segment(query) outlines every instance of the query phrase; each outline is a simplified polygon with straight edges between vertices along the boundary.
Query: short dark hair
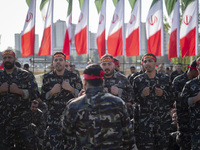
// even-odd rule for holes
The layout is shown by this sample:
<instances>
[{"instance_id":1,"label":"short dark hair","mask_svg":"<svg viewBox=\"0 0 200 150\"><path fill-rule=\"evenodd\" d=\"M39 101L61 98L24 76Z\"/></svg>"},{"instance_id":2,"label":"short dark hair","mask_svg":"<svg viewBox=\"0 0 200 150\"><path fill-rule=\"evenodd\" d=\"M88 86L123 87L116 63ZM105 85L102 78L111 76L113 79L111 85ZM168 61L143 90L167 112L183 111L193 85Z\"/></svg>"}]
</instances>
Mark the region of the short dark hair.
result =
<instances>
[{"instance_id":1,"label":"short dark hair","mask_svg":"<svg viewBox=\"0 0 200 150\"><path fill-rule=\"evenodd\" d=\"M38 104L40 103L36 100L34 100L30 103L37 104Z\"/></svg>"},{"instance_id":2,"label":"short dark hair","mask_svg":"<svg viewBox=\"0 0 200 150\"><path fill-rule=\"evenodd\" d=\"M136 69L135 66L131 66L130 69Z\"/></svg>"},{"instance_id":3,"label":"short dark hair","mask_svg":"<svg viewBox=\"0 0 200 150\"><path fill-rule=\"evenodd\" d=\"M107 57L114 59L112 55L108 54L104 54L101 58L101 59L105 58L109 58Z\"/></svg>"},{"instance_id":4,"label":"short dark hair","mask_svg":"<svg viewBox=\"0 0 200 150\"><path fill-rule=\"evenodd\" d=\"M27 62L25 65L24 63L24 68L29 68L29 64Z\"/></svg>"},{"instance_id":5,"label":"short dark hair","mask_svg":"<svg viewBox=\"0 0 200 150\"><path fill-rule=\"evenodd\" d=\"M84 71L83 70L83 74L90 75L99 76L100 78L101 74L101 73L103 70L100 66L100 65L93 63L95 64L90 64L87 66L86 67ZM86 81L92 86L96 86L94 87L101 86L102 86L103 82L103 79L99 78L100 79L86 79Z\"/></svg>"},{"instance_id":6,"label":"short dark hair","mask_svg":"<svg viewBox=\"0 0 200 150\"><path fill-rule=\"evenodd\" d=\"M182 67L182 63L178 63L177 65L181 65Z\"/></svg>"}]
</instances>

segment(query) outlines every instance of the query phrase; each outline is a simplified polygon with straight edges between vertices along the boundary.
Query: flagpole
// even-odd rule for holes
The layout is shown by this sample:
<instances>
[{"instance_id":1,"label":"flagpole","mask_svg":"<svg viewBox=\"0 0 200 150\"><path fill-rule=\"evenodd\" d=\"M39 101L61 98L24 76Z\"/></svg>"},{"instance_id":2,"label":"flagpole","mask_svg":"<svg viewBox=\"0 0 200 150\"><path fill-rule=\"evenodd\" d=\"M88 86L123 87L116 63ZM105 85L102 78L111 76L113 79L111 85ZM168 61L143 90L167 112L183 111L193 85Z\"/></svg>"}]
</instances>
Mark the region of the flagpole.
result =
<instances>
[{"instance_id":1,"label":"flagpole","mask_svg":"<svg viewBox=\"0 0 200 150\"><path fill-rule=\"evenodd\" d=\"M142 42L141 37L141 0L139 0L139 56L143 55L142 54L141 45L141 40Z\"/></svg>"},{"instance_id":2,"label":"flagpole","mask_svg":"<svg viewBox=\"0 0 200 150\"><path fill-rule=\"evenodd\" d=\"M35 52L35 26L34 28L34 38L33 51L33 75L34 73L34 60L35 56L34 58ZM36 0L33 2L35 3L34 6L35 6L34 11L35 9L34 15L35 13L34 18L34 26L36 23Z\"/></svg>"},{"instance_id":3,"label":"flagpole","mask_svg":"<svg viewBox=\"0 0 200 150\"><path fill-rule=\"evenodd\" d=\"M162 20L161 33L161 56L164 56L164 32L163 19L163 0L161 0L161 14Z\"/></svg>"},{"instance_id":4,"label":"flagpole","mask_svg":"<svg viewBox=\"0 0 200 150\"><path fill-rule=\"evenodd\" d=\"M178 21L177 35L178 39L177 37L177 56L179 59L180 53L180 21ZM178 0L178 18L180 18L180 0Z\"/></svg>"},{"instance_id":5,"label":"flagpole","mask_svg":"<svg viewBox=\"0 0 200 150\"><path fill-rule=\"evenodd\" d=\"M196 6L197 4L197 22L196 20L197 24L196 27L197 25L196 32L196 39L195 37L196 41L196 49L195 47L196 51L196 56L198 56L198 38L199 40L198 35L198 28L199 28L198 24L199 18L198 20L199 9L199 5L198 7L199 1L200 0L195 1L197 2Z\"/></svg>"},{"instance_id":6,"label":"flagpole","mask_svg":"<svg viewBox=\"0 0 200 150\"><path fill-rule=\"evenodd\" d=\"M90 52L90 44L89 46L90 42L89 38L90 40L89 27L89 0L87 0L87 7L88 5L87 9L88 7L87 16L87 48L88 60L88 62L91 55Z\"/></svg>"},{"instance_id":7,"label":"flagpole","mask_svg":"<svg viewBox=\"0 0 200 150\"><path fill-rule=\"evenodd\" d=\"M52 0L52 4L50 12L52 9L51 22L51 56L53 53L53 19L54 5L54 0Z\"/></svg>"},{"instance_id":8,"label":"flagpole","mask_svg":"<svg viewBox=\"0 0 200 150\"><path fill-rule=\"evenodd\" d=\"M126 55L125 48L125 38L124 25L124 0L123 1L123 7L122 5L123 9L123 15L122 16L123 20L122 18L123 23L122 24L122 30L123 44L123 56Z\"/></svg>"}]
</instances>

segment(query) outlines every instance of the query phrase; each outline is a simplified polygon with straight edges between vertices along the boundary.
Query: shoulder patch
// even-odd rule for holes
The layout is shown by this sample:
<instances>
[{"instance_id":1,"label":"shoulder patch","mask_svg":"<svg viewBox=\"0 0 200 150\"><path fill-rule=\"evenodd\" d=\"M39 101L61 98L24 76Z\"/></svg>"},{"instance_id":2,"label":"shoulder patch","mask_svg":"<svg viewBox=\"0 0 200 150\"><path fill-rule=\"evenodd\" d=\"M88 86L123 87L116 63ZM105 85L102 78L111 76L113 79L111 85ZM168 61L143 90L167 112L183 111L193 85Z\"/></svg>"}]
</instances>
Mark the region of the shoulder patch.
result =
<instances>
[{"instance_id":1,"label":"shoulder patch","mask_svg":"<svg viewBox=\"0 0 200 150\"><path fill-rule=\"evenodd\" d=\"M76 85L76 89L81 89L81 84L80 83L76 83L75 87Z\"/></svg>"}]
</instances>

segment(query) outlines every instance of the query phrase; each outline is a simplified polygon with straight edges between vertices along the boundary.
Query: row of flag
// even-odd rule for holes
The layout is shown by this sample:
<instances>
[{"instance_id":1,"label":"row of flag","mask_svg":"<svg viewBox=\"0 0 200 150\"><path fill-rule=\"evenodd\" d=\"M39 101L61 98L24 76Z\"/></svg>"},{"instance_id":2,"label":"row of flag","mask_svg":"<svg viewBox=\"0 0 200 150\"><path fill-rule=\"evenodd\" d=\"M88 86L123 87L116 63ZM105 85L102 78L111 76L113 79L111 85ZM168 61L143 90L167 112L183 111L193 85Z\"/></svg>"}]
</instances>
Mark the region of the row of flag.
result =
<instances>
[{"instance_id":1,"label":"row of flag","mask_svg":"<svg viewBox=\"0 0 200 150\"><path fill-rule=\"evenodd\" d=\"M169 17L171 29L170 32L168 55L170 60L175 57L179 57L179 46L180 44L182 57L189 56L198 56L198 0L189 0L185 1L185 9L182 17L181 26L180 25L180 0L165 0L165 4ZM123 55L130 56L141 56L141 0L129 0L132 10L131 16L126 28L126 32L124 29L124 0L113 0L115 5L115 9L108 34L107 43L107 52L115 57ZM148 48L148 52L156 55L157 56L164 56L164 37L163 14L163 0L153 0L146 19L146 33ZM79 0L81 11L78 22L75 29L75 45L78 55L89 53L88 39L89 25L89 0ZM53 18L53 10L54 0L42 0L41 2L40 9L42 13L42 18L45 22L43 36L38 55L39 56L51 55L53 46L52 41L53 34L52 30ZM29 8L21 38L22 52L22 57L27 57L34 54L35 28L35 12L36 0L27 0ZM99 14L99 23L96 40L99 56L100 57L106 53L105 33L106 19L106 0L94 0ZM70 52L70 43L72 39L71 29L72 27L72 0L67 0L69 5L68 6L67 18L66 22L67 26L63 47L63 51L69 60Z\"/></svg>"}]
</instances>

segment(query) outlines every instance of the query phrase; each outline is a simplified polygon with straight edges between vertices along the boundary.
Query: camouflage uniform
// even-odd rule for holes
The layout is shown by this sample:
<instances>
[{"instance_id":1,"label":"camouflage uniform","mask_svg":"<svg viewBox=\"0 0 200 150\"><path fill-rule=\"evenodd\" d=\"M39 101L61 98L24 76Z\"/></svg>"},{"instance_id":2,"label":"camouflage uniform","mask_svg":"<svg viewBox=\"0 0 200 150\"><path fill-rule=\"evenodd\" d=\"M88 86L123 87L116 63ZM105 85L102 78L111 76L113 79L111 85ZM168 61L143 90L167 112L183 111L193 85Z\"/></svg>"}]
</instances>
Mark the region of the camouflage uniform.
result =
<instances>
[{"instance_id":1,"label":"camouflage uniform","mask_svg":"<svg viewBox=\"0 0 200 150\"><path fill-rule=\"evenodd\" d=\"M65 107L67 102L72 98L77 97L79 92L80 89L81 91L82 85L81 79L77 76L77 75L66 69L63 76L58 76L55 71L50 72L44 75L43 83L42 88L41 95L41 99L45 101L48 106L47 119L47 126L49 126L48 130L49 136L47 140L48 141L49 141L52 147L51 149L63 149L63 145L62 140L63 140L62 135L60 131L60 118ZM67 91L68 90L61 89L61 92L53 95L54 96L49 97L49 92L53 87L56 84L60 84L64 81L70 82L69 83L70 85L75 88L75 95L72 95L71 92Z\"/></svg>"},{"instance_id":2,"label":"camouflage uniform","mask_svg":"<svg viewBox=\"0 0 200 150\"><path fill-rule=\"evenodd\" d=\"M140 104L139 133L141 134L137 137L136 138L136 143L138 139L140 141L141 141L138 146L138 149L145 150L163 150L168 148L169 144L169 135L170 131L171 117L169 112L172 106L173 102L171 102L169 91L170 90L169 81L169 77L164 74L160 74L156 73L156 75L154 78L150 79L146 73L139 75L135 78L133 85L134 92L136 97L135 101ZM145 87L150 87L150 95L146 97L142 96L142 92ZM160 88L163 90L163 96L159 97L160 96L155 96L155 87Z\"/></svg>"},{"instance_id":3,"label":"camouflage uniform","mask_svg":"<svg viewBox=\"0 0 200 150\"><path fill-rule=\"evenodd\" d=\"M129 83L130 81L131 85L133 84L134 78L140 74L144 73L142 70L141 71L131 74L129 78Z\"/></svg>"},{"instance_id":4,"label":"camouflage uniform","mask_svg":"<svg viewBox=\"0 0 200 150\"><path fill-rule=\"evenodd\" d=\"M34 132L36 143L37 141L37 146L38 150L43 150L44 148L43 146L44 142L43 144L44 138L44 132L46 128L46 122L44 114L39 108L36 112L32 112L31 115L32 113L31 120L31 126L30 126L32 131Z\"/></svg>"},{"instance_id":5,"label":"camouflage uniform","mask_svg":"<svg viewBox=\"0 0 200 150\"><path fill-rule=\"evenodd\" d=\"M119 89L119 93L118 97L119 97L127 103L128 102L133 103L133 98L132 100L133 95L133 91L131 86L129 82L125 76L118 72L115 72L111 78L104 78L105 81L104 86L104 87L108 88L108 92L111 93L111 87L114 86L118 87Z\"/></svg>"},{"instance_id":6,"label":"camouflage uniform","mask_svg":"<svg viewBox=\"0 0 200 150\"><path fill-rule=\"evenodd\" d=\"M31 137L32 135L30 133L26 132L27 126L28 128L29 123L26 116L30 110L30 105L31 101L39 96L38 87L32 75L28 72L24 70L17 68L15 68L13 72L11 74L7 74L5 70L0 70L0 85L6 82L10 84L15 83L18 87L24 91L25 95L23 97L17 94L11 93L10 92L4 93L0 93L0 113L1 111L0 124L1 129L0 132L0 149L4 150L11 149L11 147L15 144L18 148L22 150L24 149L28 149L30 150L35 148L34 142L31 141ZM18 141L24 141L19 146Z\"/></svg>"},{"instance_id":7,"label":"camouflage uniform","mask_svg":"<svg viewBox=\"0 0 200 150\"><path fill-rule=\"evenodd\" d=\"M63 114L65 119L62 121L63 129L63 133L66 137L68 142L67 145L71 145L70 141L71 137L76 137L77 143L76 147L72 145L72 149L79 150L121 150L125 150L125 149L129 150L133 149L135 145L134 142L134 136L132 128L132 125L128 116L126 106L124 102L119 98L110 94L105 92L101 87L96 88L91 88L86 91L86 94L69 102Z\"/></svg>"},{"instance_id":8,"label":"camouflage uniform","mask_svg":"<svg viewBox=\"0 0 200 150\"><path fill-rule=\"evenodd\" d=\"M173 82L174 78L178 76L179 75L183 74L184 73L181 69L181 72L179 74L177 70L176 70L172 72L170 76L170 82Z\"/></svg>"},{"instance_id":9,"label":"camouflage uniform","mask_svg":"<svg viewBox=\"0 0 200 150\"><path fill-rule=\"evenodd\" d=\"M173 90L174 101L176 101L176 108L178 119L177 117L178 123L178 130L180 133L178 138L178 142L181 149L186 150L190 149L191 147L191 138L190 133L189 116L189 112L188 105L185 105L185 104L180 97L180 95L185 84L189 80L187 76L187 72L186 72L183 74L178 76L174 79L172 84Z\"/></svg>"},{"instance_id":10,"label":"camouflage uniform","mask_svg":"<svg viewBox=\"0 0 200 150\"><path fill-rule=\"evenodd\" d=\"M200 92L200 80L199 75L198 77L191 80L186 83L181 94L181 97L182 99L185 103L185 105L189 106L190 113L190 132L192 141L192 150L199 150L200 148L200 112L200 103L199 101L194 104L192 104L193 98L195 96Z\"/></svg>"},{"instance_id":11,"label":"camouflage uniform","mask_svg":"<svg viewBox=\"0 0 200 150\"><path fill-rule=\"evenodd\" d=\"M120 97L125 103L129 103L133 104L133 90L131 85L126 77L119 72L114 72L113 76L110 78L104 78L105 81L104 86L104 87L108 88L108 92L111 93L111 87L114 86L118 87L119 88L119 92L118 97ZM131 106L128 107L128 112L131 119L133 118L133 107Z\"/></svg>"}]
</instances>

